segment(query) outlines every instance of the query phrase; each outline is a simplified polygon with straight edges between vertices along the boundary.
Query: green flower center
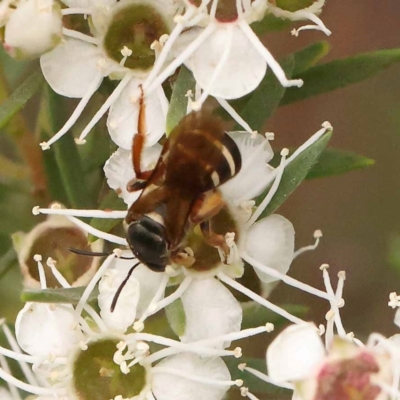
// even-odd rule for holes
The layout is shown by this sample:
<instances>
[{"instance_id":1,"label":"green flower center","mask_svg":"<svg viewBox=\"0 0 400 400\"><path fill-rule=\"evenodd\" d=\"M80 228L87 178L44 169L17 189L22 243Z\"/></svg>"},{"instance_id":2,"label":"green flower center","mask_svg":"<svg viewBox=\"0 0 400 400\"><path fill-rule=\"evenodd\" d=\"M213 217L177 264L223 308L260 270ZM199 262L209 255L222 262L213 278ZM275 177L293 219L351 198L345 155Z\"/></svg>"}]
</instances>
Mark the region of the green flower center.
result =
<instances>
[{"instance_id":1,"label":"green flower center","mask_svg":"<svg viewBox=\"0 0 400 400\"><path fill-rule=\"evenodd\" d=\"M137 364L133 366L128 374L123 374L120 369L119 365L114 363L113 358L118 341L109 339L90 343L86 351L81 351L75 361L73 371L73 385L78 398L82 400L110 400L120 395L124 398L130 398L139 395L146 383L146 370L141 366Z\"/></svg>"},{"instance_id":2,"label":"green flower center","mask_svg":"<svg viewBox=\"0 0 400 400\"><path fill-rule=\"evenodd\" d=\"M217 5L215 17L218 21L223 22L231 22L235 21L238 17L238 13L237 9L236 0L219 0ZM202 0L189 0L192 4L198 7L202 4ZM213 1L211 0L207 6L208 11L210 12L212 5ZM254 0L249 1L252 3Z\"/></svg>"},{"instance_id":3,"label":"green flower center","mask_svg":"<svg viewBox=\"0 0 400 400\"><path fill-rule=\"evenodd\" d=\"M118 10L114 15L104 39L104 47L109 57L118 62L123 58L121 51L125 46L133 52L127 59L124 66L131 69L147 70L152 67L155 61L155 53L150 47L154 41L159 39L163 34L169 34L169 29L165 20L156 9L148 5L142 4L135 4Z\"/></svg>"}]
</instances>

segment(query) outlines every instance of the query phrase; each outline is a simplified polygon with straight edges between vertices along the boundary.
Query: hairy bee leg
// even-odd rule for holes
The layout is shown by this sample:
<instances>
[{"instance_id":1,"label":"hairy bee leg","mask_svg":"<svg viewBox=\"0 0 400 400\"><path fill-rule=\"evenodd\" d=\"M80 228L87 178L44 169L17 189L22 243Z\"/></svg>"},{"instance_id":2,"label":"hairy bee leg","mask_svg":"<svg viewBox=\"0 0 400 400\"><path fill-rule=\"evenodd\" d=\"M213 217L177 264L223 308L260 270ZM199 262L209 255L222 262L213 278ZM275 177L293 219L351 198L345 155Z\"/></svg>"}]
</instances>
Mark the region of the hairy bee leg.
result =
<instances>
[{"instance_id":1,"label":"hairy bee leg","mask_svg":"<svg viewBox=\"0 0 400 400\"><path fill-rule=\"evenodd\" d=\"M205 241L211 246L217 248L221 250L224 256L223 262L226 262L230 252L230 250L226 242L224 235L218 234L212 230L212 228L210 220L207 220L200 223L200 228L204 237Z\"/></svg>"},{"instance_id":2,"label":"hairy bee leg","mask_svg":"<svg viewBox=\"0 0 400 400\"><path fill-rule=\"evenodd\" d=\"M204 221L208 220L219 213L224 206L225 208L225 203L220 192L216 190L208 192L205 195L198 199L196 201L192 208L190 216L190 221L195 224L198 224Z\"/></svg>"},{"instance_id":3,"label":"hairy bee leg","mask_svg":"<svg viewBox=\"0 0 400 400\"><path fill-rule=\"evenodd\" d=\"M134 178L128 182L126 188L128 192L133 192L144 189L147 184L147 181L153 172L153 170L148 170L150 171L145 171L141 173L141 178Z\"/></svg>"}]
</instances>

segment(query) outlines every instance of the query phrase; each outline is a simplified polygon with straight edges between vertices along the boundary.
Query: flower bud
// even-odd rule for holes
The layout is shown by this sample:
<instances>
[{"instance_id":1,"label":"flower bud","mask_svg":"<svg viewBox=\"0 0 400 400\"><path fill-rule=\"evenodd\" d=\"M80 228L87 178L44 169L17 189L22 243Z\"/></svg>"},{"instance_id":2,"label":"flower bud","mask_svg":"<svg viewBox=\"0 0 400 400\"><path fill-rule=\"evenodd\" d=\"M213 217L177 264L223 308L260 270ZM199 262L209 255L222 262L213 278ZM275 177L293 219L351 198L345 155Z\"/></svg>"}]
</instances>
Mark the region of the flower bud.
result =
<instances>
[{"instance_id":1,"label":"flower bud","mask_svg":"<svg viewBox=\"0 0 400 400\"><path fill-rule=\"evenodd\" d=\"M51 50L60 42L62 35L62 24L60 6L51 0L26 0L20 2L17 8L11 14L5 27L4 46L8 53L13 57L19 59L35 58Z\"/></svg>"}]
</instances>

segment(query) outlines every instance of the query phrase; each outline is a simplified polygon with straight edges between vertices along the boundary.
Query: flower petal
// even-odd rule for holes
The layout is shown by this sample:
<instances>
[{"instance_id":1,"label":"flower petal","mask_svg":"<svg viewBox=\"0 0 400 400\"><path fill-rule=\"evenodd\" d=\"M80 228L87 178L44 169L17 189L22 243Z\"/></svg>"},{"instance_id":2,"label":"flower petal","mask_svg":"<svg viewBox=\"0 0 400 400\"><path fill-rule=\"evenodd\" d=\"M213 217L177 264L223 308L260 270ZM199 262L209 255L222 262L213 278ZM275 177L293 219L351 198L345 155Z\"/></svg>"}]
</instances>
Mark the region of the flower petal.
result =
<instances>
[{"instance_id":1,"label":"flower petal","mask_svg":"<svg viewBox=\"0 0 400 400\"><path fill-rule=\"evenodd\" d=\"M221 24L214 33L204 41L191 57L187 67L191 67L196 81L203 89L207 89L211 83L210 94L216 97L221 97L225 99L233 99L241 97L253 91L259 84L265 75L266 69L266 64L263 58L254 48L249 40L237 26L229 28L233 30L232 35L231 43L229 43L229 37L228 25ZM219 74L213 82L211 80L214 72L225 50L226 46L230 46L229 55Z\"/></svg>"},{"instance_id":2,"label":"flower petal","mask_svg":"<svg viewBox=\"0 0 400 400\"><path fill-rule=\"evenodd\" d=\"M194 280L181 298L185 312L186 320L186 325L185 334L180 338L182 342L190 342L213 337L239 331L241 326L242 318L242 309L239 303L224 285L214 278L208 279ZM212 346L224 348L230 346L230 342L223 343L225 344Z\"/></svg>"},{"instance_id":3,"label":"flower petal","mask_svg":"<svg viewBox=\"0 0 400 400\"><path fill-rule=\"evenodd\" d=\"M127 205L131 205L139 196L141 192L140 191L132 192L127 191L127 183L136 177L132 166L131 151L120 148L115 152L113 153L104 166L104 170L107 181L110 188L114 189ZM142 164L141 166L144 171L153 169L161 153L161 145L156 144L151 147L146 147L143 152L142 157Z\"/></svg>"},{"instance_id":4,"label":"flower petal","mask_svg":"<svg viewBox=\"0 0 400 400\"><path fill-rule=\"evenodd\" d=\"M139 101L141 93L139 85L144 82L141 79L133 78L112 106L111 106L107 122L107 126L112 140L119 146L125 149L131 149L133 137L138 131ZM155 89L149 96L145 95L144 101L145 113L145 119L146 137L145 146L153 146L161 137L165 132L165 117L157 91Z\"/></svg>"},{"instance_id":5,"label":"flower petal","mask_svg":"<svg viewBox=\"0 0 400 400\"><path fill-rule=\"evenodd\" d=\"M19 344L24 351L34 356L41 356L45 357L54 356L67 356L71 350L75 348L83 336L79 328L77 318L72 307L68 305L56 306L51 304L27 303L19 313L16 320L16 336Z\"/></svg>"},{"instance_id":6,"label":"flower petal","mask_svg":"<svg viewBox=\"0 0 400 400\"><path fill-rule=\"evenodd\" d=\"M132 277L128 280L120 293L115 309L111 311L111 306L116 293L121 284L127 276L127 272L115 269L108 269L102 277L99 283L99 291L98 302L100 309L100 314L106 325L112 330L124 333L134 322L136 315L136 310L140 294L140 286L138 281Z\"/></svg>"},{"instance_id":7,"label":"flower petal","mask_svg":"<svg viewBox=\"0 0 400 400\"><path fill-rule=\"evenodd\" d=\"M317 328L312 322L299 325L293 325L282 331L268 347L266 355L268 370L270 378L278 382L295 381L312 377L318 367L325 357L325 350Z\"/></svg>"},{"instance_id":8,"label":"flower petal","mask_svg":"<svg viewBox=\"0 0 400 400\"><path fill-rule=\"evenodd\" d=\"M155 397L159 400L221 400L227 391L229 387L225 386L209 385L166 373L157 373L153 375L152 388ZM157 367L169 368L208 379L219 380L223 381L230 380L230 373L222 359L217 357L211 358L203 358L197 355L189 353L184 353L168 357L160 362Z\"/></svg>"},{"instance_id":9,"label":"flower petal","mask_svg":"<svg viewBox=\"0 0 400 400\"><path fill-rule=\"evenodd\" d=\"M294 239L295 233L292 223L285 218L277 214L273 214L255 223L249 230L247 234L245 247L248 254L259 262L284 274L288 271L294 256ZM256 273L263 282L267 283L275 281L277 279L255 269Z\"/></svg>"},{"instance_id":10,"label":"flower petal","mask_svg":"<svg viewBox=\"0 0 400 400\"><path fill-rule=\"evenodd\" d=\"M270 177L274 170L268 163L273 158L273 151L267 139L261 135L257 135L254 139L248 132L229 132L229 135L233 138L239 149L241 155L242 165L240 172L232 179L221 186L220 189L226 199L230 201L237 206L242 202L250 200L261 194L270 181Z\"/></svg>"},{"instance_id":11,"label":"flower petal","mask_svg":"<svg viewBox=\"0 0 400 400\"><path fill-rule=\"evenodd\" d=\"M96 65L101 57L100 50L95 45L72 38L66 38L65 41L50 52L45 54L41 57L40 62L43 74L46 80L54 91L59 94L67 97L78 98L82 98L96 79L99 87L102 80L102 74Z\"/></svg>"}]
</instances>

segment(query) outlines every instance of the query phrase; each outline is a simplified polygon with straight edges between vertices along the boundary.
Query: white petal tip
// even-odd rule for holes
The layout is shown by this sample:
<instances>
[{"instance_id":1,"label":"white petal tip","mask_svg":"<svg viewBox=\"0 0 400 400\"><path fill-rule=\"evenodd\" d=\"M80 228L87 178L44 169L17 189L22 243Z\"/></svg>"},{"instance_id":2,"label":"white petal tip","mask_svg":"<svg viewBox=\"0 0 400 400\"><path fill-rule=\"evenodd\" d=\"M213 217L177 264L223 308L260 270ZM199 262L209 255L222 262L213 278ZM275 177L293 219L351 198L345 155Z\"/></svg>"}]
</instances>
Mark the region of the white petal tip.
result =
<instances>
[{"instance_id":1,"label":"white petal tip","mask_svg":"<svg viewBox=\"0 0 400 400\"><path fill-rule=\"evenodd\" d=\"M319 269L322 271L327 270L329 268L329 264L322 264Z\"/></svg>"},{"instance_id":2,"label":"white petal tip","mask_svg":"<svg viewBox=\"0 0 400 400\"><path fill-rule=\"evenodd\" d=\"M266 324L266 329L268 333L273 332L275 328L274 325L275 324L269 323Z\"/></svg>"},{"instance_id":3,"label":"white petal tip","mask_svg":"<svg viewBox=\"0 0 400 400\"><path fill-rule=\"evenodd\" d=\"M333 128L330 122L326 121L323 124L322 122L322 127L326 129L327 130L332 130Z\"/></svg>"},{"instance_id":4,"label":"white petal tip","mask_svg":"<svg viewBox=\"0 0 400 400\"><path fill-rule=\"evenodd\" d=\"M35 254L33 257L34 261L38 262L42 261L42 256L38 254Z\"/></svg>"},{"instance_id":5,"label":"white petal tip","mask_svg":"<svg viewBox=\"0 0 400 400\"><path fill-rule=\"evenodd\" d=\"M320 230L316 230L313 235L314 238L317 239L322 237L323 235L322 231Z\"/></svg>"},{"instance_id":6,"label":"white petal tip","mask_svg":"<svg viewBox=\"0 0 400 400\"><path fill-rule=\"evenodd\" d=\"M86 140L85 139L75 138L75 140L74 140L77 145L82 145L86 143Z\"/></svg>"},{"instance_id":7,"label":"white petal tip","mask_svg":"<svg viewBox=\"0 0 400 400\"><path fill-rule=\"evenodd\" d=\"M42 142L41 141L40 146L42 149L43 150L48 150L50 149L50 145L46 142Z\"/></svg>"},{"instance_id":8,"label":"white petal tip","mask_svg":"<svg viewBox=\"0 0 400 400\"><path fill-rule=\"evenodd\" d=\"M34 215L40 215L40 208L39 206L35 206L34 208L33 206L32 213Z\"/></svg>"}]
</instances>

